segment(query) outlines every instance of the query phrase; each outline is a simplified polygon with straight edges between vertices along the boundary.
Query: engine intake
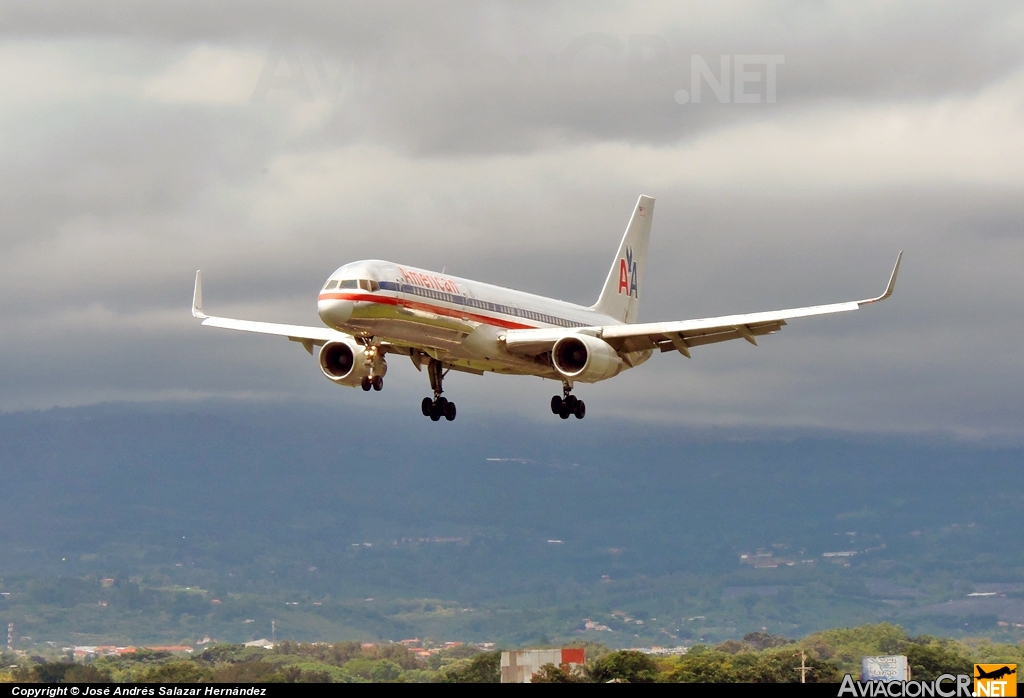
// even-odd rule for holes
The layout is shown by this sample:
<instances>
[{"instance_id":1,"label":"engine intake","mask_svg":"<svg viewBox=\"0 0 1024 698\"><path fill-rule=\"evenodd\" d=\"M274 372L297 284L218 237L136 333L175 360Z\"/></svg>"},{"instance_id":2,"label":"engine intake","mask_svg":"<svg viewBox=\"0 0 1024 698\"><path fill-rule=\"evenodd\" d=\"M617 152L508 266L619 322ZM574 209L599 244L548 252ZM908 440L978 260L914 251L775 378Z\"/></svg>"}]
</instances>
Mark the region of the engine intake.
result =
<instances>
[{"instance_id":1,"label":"engine intake","mask_svg":"<svg viewBox=\"0 0 1024 698\"><path fill-rule=\"evenodd\" d=\"M324 344L319 353L318 361L321 369L325 376L333 382L343 385L354 386L359 385L363 377L370 375L370 368L367 364L367 355L364 347L354 342L340 341L332 341ZM386 365L382 359L378 358L375 375L383 376L386 371Z\"/></svg>"},{"instance_id":2,"label":"engine intake","mask_svg":"<svg viewBox=\"0 0 1024 698\"><path fill-rule=\"evenodd\" d=\"M552 362L556 370L565 377L584 382L595 382L615 376L626 366L615 350L605 341L589 335L577 334L561 338L554 345L552 351Z\"/></svg>"},{"instance_id":3,"label":"engine intake","mask_svg":"<svg viewBox=\"0 0 1024 698\"><path fill-rule=\"evenodd\" d=\"M332 380L344 379L352 372L355 362L355 352L347 343L339 342L331 342L324 345L319 354L319 363L325 375Z\"/></svg>"}]
</instances>

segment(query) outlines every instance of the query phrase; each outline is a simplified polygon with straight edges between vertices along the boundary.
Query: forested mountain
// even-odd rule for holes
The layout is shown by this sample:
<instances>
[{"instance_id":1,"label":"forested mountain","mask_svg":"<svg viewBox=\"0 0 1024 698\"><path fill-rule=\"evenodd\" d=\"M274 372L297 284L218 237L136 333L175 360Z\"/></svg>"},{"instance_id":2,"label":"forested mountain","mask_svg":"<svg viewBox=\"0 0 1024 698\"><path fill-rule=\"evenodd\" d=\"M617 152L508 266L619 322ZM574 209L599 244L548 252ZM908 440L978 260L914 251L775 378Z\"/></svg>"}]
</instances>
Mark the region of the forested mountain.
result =
<instances>
[{"instance_id":1,"label":"forested mountain","mask_svg":"<svg viewBox=\"0 0 1024 698\"><path fill-rule=\"evenodd\" d=\"M1024 493L1017 487L1024 449L956 443L938 438L901 439L823 434L749 434L693 431L596 419L573 423L462 418L446 428L379 407L355 415L313 405L119 404L0 416L0 592L0 621L14 621L30 637L179 638L213 632L232 641L267 634L270 617L299 640L434 634L468 639L594 636L613 646L723 639L763 627L793 636L834 625L888 619L925 630L1013 635L1024 620ZM609 630L584 629L585 618Z\"/></svg>"}]
</instances>

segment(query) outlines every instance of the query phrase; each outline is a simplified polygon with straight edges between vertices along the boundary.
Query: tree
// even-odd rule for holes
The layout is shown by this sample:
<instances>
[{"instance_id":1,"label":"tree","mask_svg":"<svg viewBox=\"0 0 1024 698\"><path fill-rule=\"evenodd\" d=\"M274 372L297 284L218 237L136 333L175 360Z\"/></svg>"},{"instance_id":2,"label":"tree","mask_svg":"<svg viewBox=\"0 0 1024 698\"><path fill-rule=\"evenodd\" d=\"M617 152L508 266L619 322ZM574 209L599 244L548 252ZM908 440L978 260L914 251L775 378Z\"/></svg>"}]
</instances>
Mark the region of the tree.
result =
<instances>
[{"instance_id":1,"label":"tree","mask_svg":"<svg viewBox=\"0 0 1024 698\"><path fill-rule=\"evenodd\" d=\"M372 671L376 663L374 660L364 657L357 657L344 663L342 668L351 675L360 677L366 679L370 679Z\"/></svg>"},{"instance_id":2,"label":"tree","mask_svg":"<svg viewBox=\"0 0 1024 698\"><path fill-rule=\"evenodd\" d=\"M283 667L272 673L266 674L255 680L249 679L236 682L240 683L258 682L275 683L334 683L328 671L306 670L296 666ZM222 680L215 676L212 681L217 682ZM229 680L223 680L223 682L230 683L235 681Z\"/></svg>"},{"instance_id":3,"label":"tree","mask_svg":"<svg viewBox=\"0 0 1024 698\"><path fill-rule=\"evenodd\" d=\"M63 680L65 676L75 665L70 662L45 662L28 669L14 670L15 679L19 681L27 681L45 683L59 683Z\"/></svg>"},{"instance_id":4,"label":"tree","mask_svg":"<svg viewBox=\"0 0 1024 698\"><path fill-rule=\"evenodd\" d=\"M787 650L755 652L749 651L733 654L701 648L682 657L676 661L674 668L665 679L672 682L697 683L791 683L800 681L800 654ZM838 682L840 675L834 663L807 656L806 663L813 670L807 672L807 683Z\"/></svg>"},{"instance_id":5,"label":"tree","mask_svg":"<svg viewBox=\"0 0 1024 698\"><path fill-rule=\"evenodd\" d=\"M209 678L209 672L195 662L187 661L173 661L150 669L140 674L136 680L141 683L199 683Z\"/></svg>"},{"instance_id":6,"label":"tree","mask_svg":"<svg viewBox=\"0 0 1024 698\"><path fill-rule=\"evenodd\" d=\"M786 650L749 653L741 657L737 657L734 680L747 683L795 683L801 681L799 668L801 661L800 653ZM806 657L806 665L809 669L806 679L808 683L838 682L840 677L837 666L829 662L816 659L812 657Z\"/></svg>"},{"instance_id":7,"label":"tree","mask_svg":"<svg viewBox=\"0 0 1024 698\"><path fill-rule=\"evenodd\" d=\"M287 678L279 674L279 665L259 660L252 660L223 664L215 668L210 675L210 680L219 683L240 683L278 681L287 683Z\"/></svg>"},{"instance_id":8,"label":"tree","mask_svg":"<svg viewBox=\"0 0 1024 698\"><path fill-rule=\"evenodd\" d=\"M659 675L658 668L652 657L644 653L632 650L621 650L607 655L595 661L588 671L589 676L593 681L602 683L618 679L625 682L634 683L652 683L658 681Z\"/></svg>"},{"instance_id":9,"label":"tree","mask_svg":"<svg viewBox=\"0 0 1024 698\"><path fill-rule=\"evenodd\" d=\"M476 655L466 664L454 669L443 672L437 681L444 683L500 683L500 652L484 652Z\"/></svg>"},{"instance_id":10,"label":"tree","mask_svg":"<svg viewBox=\"0 0 1024 698\"><path fill-rule=\"evenodd\" d=\"M294 682L297 683L333 683L333 679L329 673L325 671L310 671L302 670Z\"/></svg>"},{"instance_id":11,"label":"tree","mask_svg":"<svg viewBox=\"0 0 1024 698\"><path fill-rule=\"evenodd\" d=\"M675 667L666 678L669 682L692 683L724 683L736 681L733 675L732 655L715 650L710 650L702 646L695 646L690 652L676 661Z\"/></svg>"},{"instance_id":12,"label":"tree","mask_svg":"<svg viewBox=\"0 0 1024 698\"><path fill-rule=\"evenodd\" d=\"M965 657L942 641L927 637L915 638L906 646L905 650L911 672L912 679L929 681L935 679L942 674L964 674L973 675L973 660Z\"/></svg>"},{"instance_id":13,"label":"tree","mask_svg":"<svg viewBox=\"0 0 1024 698\"><path fill-rule=\"evenodd\" d=\"M66 672L62 681L64 683L112 683L112 677L110 673L91 665L84 665L76 664Z\"/></svg>"},{"instance_id":14,"label":"tree","mask_svg":"<svg viewBox=\"0 0 1024 698\"><path fill-rule=\"evenodd\" d=\"M757 631L746 634L742 640L757 650L762 650L794 643L794 640L781 636L775 636L763 631Z\"/></svg>"},{"instance_id":15,"label":"tree","mask_svg":"<svg viewBox=\"0 0 1024 698\"><path fill-rule=\"evenodd\" d=\"M801 641L800 645L813 652L817 656L827 659L837 659L848 668L859 665L861 657L882 654L892 654L900 650L908 639L906 632L902 627L884 623L850 628L840 628L822 631L811 635Z\"/></svg>"},{"instance_id":16,"label":"tree","mask_svg":"<svg viewBox=\"0 0 1024 698\"><path fill-rule=\"evenodd\" d=\"M587 682L585 675L580 671L571 669L568 664L556 665L552 663L544 664L531 678L531 683L580 683Z\"/></svg>"},{"instance_id":17,"label":"tree","mask_svg":"<svg viewBox=\"0 0 1024 698\"><path fill-rule=\"evenodd\" d=\"M393 681L401 675L402 671L402 667L397 663L387 659L382 659L374 664L371 670L370 675L371 680L375 682L382 682Z\"/></svg>"},{"instance_id":18,"label":"tree","mask_svg":"<svg viewBox=\"0 0 1024 698\"><path fill-rule=\"evenodd\" d=\"M723 652L729 654L737 654L744 651L748 651L752 648L747 643L729 639L714 646L714 651Z\"/></svg>"}]
</instances>

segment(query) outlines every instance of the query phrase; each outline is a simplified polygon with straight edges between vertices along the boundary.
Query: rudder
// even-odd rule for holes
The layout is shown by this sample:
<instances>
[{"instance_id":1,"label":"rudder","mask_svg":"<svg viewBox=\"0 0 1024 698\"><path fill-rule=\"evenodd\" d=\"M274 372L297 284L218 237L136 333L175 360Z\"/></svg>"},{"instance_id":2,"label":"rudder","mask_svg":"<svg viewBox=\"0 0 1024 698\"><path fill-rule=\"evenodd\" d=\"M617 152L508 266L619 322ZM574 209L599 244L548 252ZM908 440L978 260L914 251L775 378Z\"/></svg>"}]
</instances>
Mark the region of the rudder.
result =
<instances>
[{"instance_id":1,"label":"rudder","mask_svg":"<svg viewBox=\"0 0 1024 698\"><path fill-rule=\"evenodd\" d=\"M644 268L646 259L655 199L641 194L637 203L618 250L599 298L593 309L622 322L633 323L638 319L639 306Z\"/></svg>"}]
</instances>

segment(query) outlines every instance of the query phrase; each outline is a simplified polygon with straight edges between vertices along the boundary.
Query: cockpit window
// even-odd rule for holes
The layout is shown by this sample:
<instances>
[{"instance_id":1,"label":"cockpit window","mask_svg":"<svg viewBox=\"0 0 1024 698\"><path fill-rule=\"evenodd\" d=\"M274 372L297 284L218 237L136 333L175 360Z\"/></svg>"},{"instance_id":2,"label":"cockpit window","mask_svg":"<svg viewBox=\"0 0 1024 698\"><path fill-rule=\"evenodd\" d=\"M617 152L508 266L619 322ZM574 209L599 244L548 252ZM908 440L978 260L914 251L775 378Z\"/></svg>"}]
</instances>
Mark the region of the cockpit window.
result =
<instances>
[{"instance_id":1,"label":"cockpit window","mask_svg":"<svg viewBox=\"0 0 1024 698\"><path fill-rule=\"evenodd\" d=\"M338 281L336 280L329 280L326 285L325 285L323 290L329 290L334 288L338 286Z\"/></svg>"},{"instance_id":2,"label":"cockpit window","mask_svg":"<svg viewBox=\"0 0 1024 698\"><path fill-rule=\"evenodd\" d=\"M348 279L346 280L341 280L338 284L338 289L360 289L365 291L374 292L379 291L380 287L378 281L363 279Z\"/></svg>"}]
</instances>

